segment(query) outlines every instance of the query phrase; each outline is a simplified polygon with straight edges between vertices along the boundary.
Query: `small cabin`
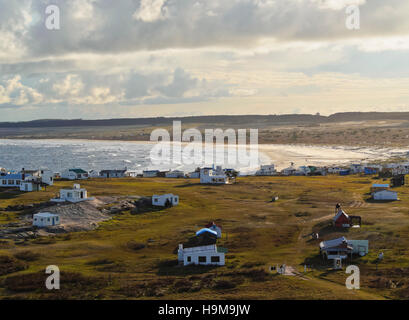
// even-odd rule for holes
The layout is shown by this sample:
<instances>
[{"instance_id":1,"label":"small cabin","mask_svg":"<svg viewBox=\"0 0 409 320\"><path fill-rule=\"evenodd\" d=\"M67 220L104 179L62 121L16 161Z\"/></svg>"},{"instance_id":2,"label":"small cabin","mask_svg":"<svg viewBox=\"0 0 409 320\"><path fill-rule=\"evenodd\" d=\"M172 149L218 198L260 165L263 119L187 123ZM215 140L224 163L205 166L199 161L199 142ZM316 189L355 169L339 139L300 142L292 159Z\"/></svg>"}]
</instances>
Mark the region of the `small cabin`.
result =
<instances>
[{"instance_id":1,"label":"small cabin","mask_svg":"<svg viewBox=\"0 0 409 320\"><path fill-rule=\"evenodd\" d=\"M34 214L33 219L33 226L40 227L38 228L45 227L58 225L60 224L60 220L59 215L47 212L42 212L44 213L40 213Z\"/></svg>"},{"instance_id":2,"label":"small cabin","mask_svg":"<svg viewBox=\"0 0 409 320\"><path fill-rule=\"evenodd\" d=\"M93 200L93 198L88 198L87 190L83 188L81 188L79 184L74 184L73 188L71 189L61 189L58 198L51 199L52 202L70 202L75 203L89 200Z\"/></svg>"},{"instance_id":3,"label":"small cabin","mask_svg":"<svg viewBox=\"0 0 409 320\"><path fill-rule=\"evenodd\" d=\"M153 195L152 198L152 205L155 206L169 207L178 205L179 203L179 196L171 194L166 194L162 195Z\"/></svg>"}]
</instances>

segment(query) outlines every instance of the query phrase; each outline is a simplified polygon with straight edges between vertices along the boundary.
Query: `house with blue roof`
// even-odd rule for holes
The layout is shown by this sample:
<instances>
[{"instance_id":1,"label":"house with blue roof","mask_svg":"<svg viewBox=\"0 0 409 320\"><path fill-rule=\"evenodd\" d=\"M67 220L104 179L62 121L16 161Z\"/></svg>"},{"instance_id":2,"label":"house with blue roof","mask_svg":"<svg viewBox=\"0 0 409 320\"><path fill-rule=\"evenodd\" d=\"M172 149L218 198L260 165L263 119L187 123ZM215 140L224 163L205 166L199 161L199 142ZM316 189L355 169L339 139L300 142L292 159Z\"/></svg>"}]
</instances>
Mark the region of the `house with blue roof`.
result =
<instances>
[{"instance_id":1,"label":"house with blue roof","mask_svg":"<svg viewBox=\"0 0 409 320\"><path fill-rule=\"evenodd\" d=\"M18 173L10 173L8 174L0 175L0 187L9 187L7 188L16 187L20 187L21 182L24 181L25 177L24 174Z\"/></svg>"}]
</instances>

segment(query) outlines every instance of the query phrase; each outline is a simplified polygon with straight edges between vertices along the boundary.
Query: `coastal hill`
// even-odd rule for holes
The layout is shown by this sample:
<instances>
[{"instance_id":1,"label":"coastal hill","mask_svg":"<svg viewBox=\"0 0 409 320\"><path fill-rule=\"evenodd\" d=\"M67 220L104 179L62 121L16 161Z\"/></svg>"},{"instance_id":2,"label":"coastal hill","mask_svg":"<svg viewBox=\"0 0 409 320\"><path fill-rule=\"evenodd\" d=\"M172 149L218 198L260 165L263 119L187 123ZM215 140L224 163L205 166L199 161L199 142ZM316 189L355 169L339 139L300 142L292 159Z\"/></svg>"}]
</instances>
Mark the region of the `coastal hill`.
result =
<instances>
[{"instance_id":1,"label":"coastal hill","mask_svg":"<svg viewBox=\"0 0 409 320\"><path fill-rule=\"evenodd\" d=\"M306 123L324 123L339 122L358 121L381 120L409 120L409 112L347 112L343 113L336 113L328 116L305 114L264 115L218 115L200 116L178 117L131 118L109 119L90 120L76 119L62 120L64 119L45 119L21 122L0 122L0 128L28 128L77 127L100 126L119 126L142 125L148 126L167 125L173 121L182 121L182 123L212 124L217 123L222 123L226 125L250 124L255 123L265 124Z\"/></svg>"},{"instance_id":2,"label":"coastal hill","mask_svg":"<svg viewBox=\"0 0 409 320\"><path fill-rule=\"evenodd\" d=\"M204 129L226 128L241 129L258 129L259 144L298 144L321 145L337 145L391 147L407 147L409 137L409 112L345 112L325 116L318 114L257 115L222 115L178 117L133 118L92 120L76 119L67 120L59 119L47 119L22 122L0 122L0 139L79 139L102 140L139 141L149 141L153 130L159 128L166 128L171 134L173 121L181 121L183 130L194 127L204 133Z\"/></svg>"}]
</instances>

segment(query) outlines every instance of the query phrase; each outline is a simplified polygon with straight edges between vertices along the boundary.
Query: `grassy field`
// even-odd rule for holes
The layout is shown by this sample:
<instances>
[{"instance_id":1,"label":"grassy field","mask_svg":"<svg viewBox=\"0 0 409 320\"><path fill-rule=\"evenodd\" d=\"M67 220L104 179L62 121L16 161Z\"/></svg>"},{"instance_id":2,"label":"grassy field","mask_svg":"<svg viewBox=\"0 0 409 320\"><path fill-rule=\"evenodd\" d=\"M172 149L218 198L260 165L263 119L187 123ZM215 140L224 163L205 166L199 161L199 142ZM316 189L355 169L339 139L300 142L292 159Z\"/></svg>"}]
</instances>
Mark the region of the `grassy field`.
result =
<instances>
[{"instance_id":1,"label":"grassy field","mask_svg":"<svg viewBox=\"0 0 409 320\"><path fill-rule=\"evenodd\" d=\"M237 184L217 186L200 185L196 179L98 179L80 182L92 196L115 195L136 195L145 196L171 192L180 196L180 205L169 209L133 215L129 212L117 215L94 231L58 235L52 238L40 238L19 242L0 240L0 298L49 299L409 299L409 189L405 187L398 188L400 201L389 203L374 203L367 200L371 183L382 181L371 177L351 176L346 177L329 176L325 177L240 177ZM348 239L368 239L370 252L367 256L354 259L350 264L359 265L361 273L361 290L349 290L345 288L346 270L334 271L325 266L319 255L318 242L307 235L317 230L323 239L330 239L344 235ZM223 236L217 244L229 249L225 266L217 268L205 267L176 267L176 248L211 220L223 226ZM48 201L62 186L70 186L71 182L58 182L46 191L25 194L15 191L0 191L0 209L10 205ZM347 214L362 216L362 228L342 231L335 230L328 225L334 213L334 205L341 202ZM47 265L58 265L61 271L61 290L49 291L44 288ZM284 264L300 272L297 276L283 276L269 272L269 267ZM19 219L17 212L0 211L0 225ZM386 255L377 268L375 261L380 251ZM280 201L270 202L273 195L279 195ZM304 264L310 266L304 274Z\"/></svg>"}]
</instances>

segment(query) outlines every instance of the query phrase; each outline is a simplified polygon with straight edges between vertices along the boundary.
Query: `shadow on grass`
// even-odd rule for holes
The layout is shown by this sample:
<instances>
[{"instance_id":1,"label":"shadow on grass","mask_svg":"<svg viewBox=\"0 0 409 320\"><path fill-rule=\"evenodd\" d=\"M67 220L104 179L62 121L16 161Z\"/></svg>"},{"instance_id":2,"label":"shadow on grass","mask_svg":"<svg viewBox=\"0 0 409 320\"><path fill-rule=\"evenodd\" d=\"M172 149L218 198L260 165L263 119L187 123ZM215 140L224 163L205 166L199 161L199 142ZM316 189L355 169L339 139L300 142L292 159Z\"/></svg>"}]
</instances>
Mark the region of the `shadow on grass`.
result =
<instances>
[{"instance_id":1,"label":"shadow on grass","mask_svg":"<svg viewBox=\"0 0 409 320\"><path fill-rule=\"evenodd\" d=\"M0 190L0 199L3 200L8 200L16 198L20 195L21 195L22 192L15 188L7 188Z\"/></svg>"},{"instance_id":2,"label":"shadow on grass","mask_svg":"<svg viewBox=\"0 0 409 320\"><path fill-rule=\"evenodd\" d=\"M179 265L177 260L163 260L158 263L158 270L157 275L164 276L183 276L203 274L207 273L217 268L217 266L192 265L187 266Z\"/></svg>"}]
</instances>

